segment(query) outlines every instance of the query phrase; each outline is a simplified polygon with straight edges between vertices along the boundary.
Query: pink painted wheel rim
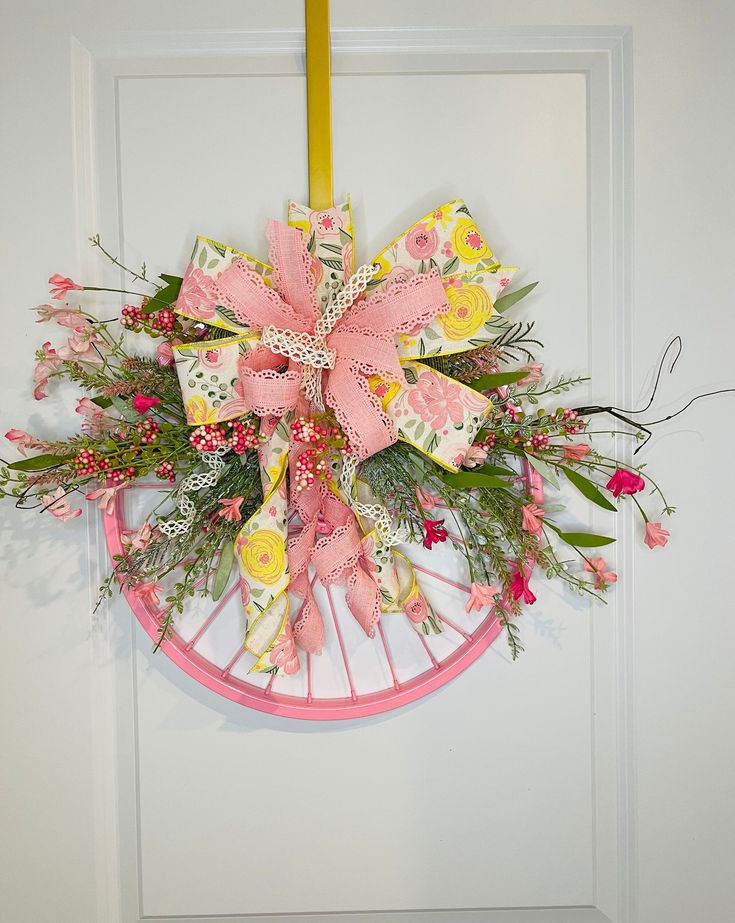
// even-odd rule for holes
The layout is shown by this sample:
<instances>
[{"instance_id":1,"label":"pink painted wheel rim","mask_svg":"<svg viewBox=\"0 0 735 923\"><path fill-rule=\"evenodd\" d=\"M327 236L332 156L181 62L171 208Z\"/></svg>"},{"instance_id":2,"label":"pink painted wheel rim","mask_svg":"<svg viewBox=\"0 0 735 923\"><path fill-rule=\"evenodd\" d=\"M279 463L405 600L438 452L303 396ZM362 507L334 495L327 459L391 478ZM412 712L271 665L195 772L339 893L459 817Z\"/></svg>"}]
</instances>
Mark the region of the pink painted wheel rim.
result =
<instances>
[{"instance_id":1,"label":"pink painted wheel rim","mask_svg":"<svg viewBox=\"0 0 735 923\"><path fill-rule=\"evenodd\" d=\"M194 636L195 640L186 640L176 633L162 643L160 650L187 674L210 690L236 703L270 714L302 720L344 720L383 713L410 703L440 688L463 672L485 652L502 630L499 620L491 611L472 632L466 632L443 614L436 613L448 627L462 636L463 641L455 651L440 661L434 657L423 635L416 632L416 643L423 645L431 661L431 667L407 681L398 681L393 666L390 649L381 625L374 643L382 643L393 678L393 686L376 692L358 694L354 691L349 662L341 649L352 695L346 697L322 698L284 694L273 690L273 675L265 688L255 686L235 676L231 672L244 651L241 646L224 668L208 660L196 650L196 644L211 625L233 589L212 610ZM157 641L162 612L123 587L123 592L138 621L152 640ZM111 556L122 554L122 534L126 527L122 497L118 494L113 514L103 516L108 550ZM418 574L468 592L467 587L414 563ZM526 469L526 476L536 502L542 502L544 494L536 471ZM342 641L335 617L335 625L340 646Z\"/></svg>"}]
</instances>

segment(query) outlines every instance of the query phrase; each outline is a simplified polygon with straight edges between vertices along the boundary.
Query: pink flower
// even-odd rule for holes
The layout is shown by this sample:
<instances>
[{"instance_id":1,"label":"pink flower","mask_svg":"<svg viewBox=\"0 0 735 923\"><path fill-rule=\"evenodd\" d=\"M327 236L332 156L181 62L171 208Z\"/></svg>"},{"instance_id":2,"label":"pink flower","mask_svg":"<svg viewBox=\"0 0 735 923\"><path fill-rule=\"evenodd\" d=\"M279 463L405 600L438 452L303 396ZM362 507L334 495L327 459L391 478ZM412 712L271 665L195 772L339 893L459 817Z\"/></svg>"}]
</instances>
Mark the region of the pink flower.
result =
<instances>
[{"instance_id":1,"label":"pink flower","mask_svg":"<svg viewBox=\"0 0 735 923\"><path fill-rule=\"evenodd\" d=\"M398 282L405 282L416 275L415 271L413 269L399 265L394 265L383 281L386 284L390 284ZM418 328L423 330L423 325Z\"/></svg>"},{"instance_id":2,"label":"pink flower","mask_svg":"<svg viewBox=\"0 0 735 923\"><path fill-rule=\"evenodd\" d=\"M527 531L537 536L541 535L542 526L542 522L545 512L542 508L532 503L522 506L522 528Z\"/></svg>"},{"instance_id":3,"label":"pink flower","mask_svg":"<svg viewBox=\"0 0 735 923\"><path fill-rule=\"evenodd\" d=\"M202 320L208 320L215 316L216 308L215 280L191 264L187 268L176 304L177 309L182 311L186 314Z\"/></svg>"},{"instance_id":4,"label":"pink flower","mask_svg":"<svg viewBox=\"0 0 735 923\"><path fill-rule=\"evenodd\" d=\"M416 593L408 598L403 605L403 610L413 624L418 624L422 622L428 617L429 613L428 605L425 599L420 593Z\"/></svg>"},{"instance_id":5,"label":"pink flower","mask_svg":"<svg viewBox=\"0 0 735 923\"><path fill-rule=\"evenodd\" d=\"M34 381L36 384L34 391L34 399L40 400L46 397L45 386L52 373L58 369L61 363L61 359L55 349L51 348L50 341L46 341L36 353L36 357L37 363L34 372Z\"/></svg>"},{"instance_id":6,"label":"pink flower","mask_svg":"<svg viewBox=\"0 0 735 923\"><path fill-rule=\"evenodd\" d=\"M644 541L647 546L652 549L658 546L665 546L671 533L662 528L662 524L659 522L656 523L648 521L645 526L645 536Z\"/></svg>"},{"instance_id":7,"label":"pink flower","mask_svg":"<svg viewBox=\"0 0 735 923\"><path fill-rule=\"evenodd\" d=\"M151 581L149 582L142 582L135 585L132 589L133 594L139 599L154 606L158 606L160 602L159 593L163 591L162 587Z\"/></svg>"},{"instance_id":8,"label":"pink flower","mask_svg":"<svg viewBox=\"0 0 735 923\"><path fill-rule=\"evenodd\" d=\"M435 508L441 502L441 498L426 491L419 487L416 487L416 497L419 504L424 510L429 511Z\"/></svg>"},{"instance_id":9,"label":"pink flower","mask_svg":"<svg viewBox=\"0 0 735 923\"><path fill-rule=\"evenodd\" d=\"M483 464L486 461L488 453L487 447L479 444L474 444L469 447L462 463L465 468L473 468Z\"/></svg>"},{"instance_id":10,"label":"pink flower","mask_svg":"<svg viewBox=\"0 0 735 923\"><path fill-rule=\"evenodd\" d=\"M626 469L617 468L605 487L611 491L616 498L623 494L631 495L637 493L645 488L645 480L639 475Z\"/></svg>"},{"instance_id":11,"label":"pink flower","mask_svg":"<svg viewBox=\"0 0 735 923\"><path fill-rule=\"evenodd\" d=\"M119 484L108 487L99 487L84 496L89 501L93 501L98 500L98 509L103 510L106 515L113 515L115 508L115 501L116 495L123 485Z\"/></svg>"},{"instance_id":12,"label":"pink flower","mask_svg":"<svg viewBox=\"0 0 735 923\"><path fill-rule=\"evenodd\" d=\"M84 417L82 425L82 430L87 433L94 436L103 434L115 428L121 422L117 418L112 416L104 409L100 407L87 397L80 398L76 408L76 412Z\"/></svg>"},{"instance_id":13,"label":"pink flower","mask_svg":"<svg viewBox=\"0 0 735 923\"><path fill-rule=\"evenodd\" d=\"M165 341L158 345L156 352L156 359L161 367L173 364L175 357L173 347L174 345L178 345L182 342L179 338L175 338L170 341Z\"/></svg>"},{"instance_id":14,"label":"pink flower","mask_svg":"<svg viewBox=\"0 0 735 923\"><path fill-rule=\"evenodd\" d=\"M454 424L461 422L465 418L460 386L448 378L437 376L432 373L420 375L417 383L409 392L408 401L413 410L417 412L423 421L429 424L432 429L440 429L446 425L448 419Z\"/></svg>"},{"instance_id":15,"label":"pink flower","mask_svg":"<svg viewBox=\"0 0 735 923\"><path fill-rule=\"evenodd\" d=\"M82 509L72 509L69 502L66 498L66 492L63 486L59 486L53 495L46 494L40 497L44 508L51 512L53 516L64 522L81 515Z\"/></svg>"},{"instance_id":16,"label":"pink flower","mask_svg":"<svg viewBox=\"0 0 735 923\"><path fill-rule=\"evenodd\" d=\"M341 218L330 211L324 211L320 212L312 212L309 217L310 223L317 237L321 238L338 235L339 230L343 227L343 222Z\"/></svg>"},{"instance_id":17,"label":"pink flower","mask_svg":"<svg viewBox=\"0 0 735 923\"><path fill-rule=\"evenodd\" d=\"M475 610L479 611L486 606L495 606L495 597L499 592L499 587L473 582L471 586L468 600L465 606L465 611L470 612Z\"/></svg>"},{"instance_id":18,"label":"pink flower","mask_svg":"<svg viewBox=\"0 0 735 923\"><path fill-rule=\"evenodd\" d=\"M616 573L611 571L606 571L607 566L602 558L584 560L584 570L595 575L594 584L596 589L600 590L604 590L608 584L616 583L618 578Z\"/></svg>"},{"instance_id":19,"label":"pink flower","mask_svg":"<svg viewBox=\"0 0 735 923\"><path fill-rule=\"evenodd\" d=\"M153 536L153 530L149 522L145 522L141 528L134 532L126 532L123 538L123 543L126 547L128 551L145 551L148 547Z\"/></svg>"},{"instance_id":20,"label":"pink flower","mask_svg":"<svg viewBox=\"0 0 735 923\"><path fill-rule=\"evenodd\" d=\"M523 570L517 565L516 565L510 587L510 591L516 600L523 598L524 603L531 605L536 601L536 597L530 589L528 578Z\"/></svg>"},{"instance_id":21,"label":"pink flower","mask_svg":"<svg viewBox=\"0 0 735 923\"><path fill-rule=\"evenodd\" d=\"M47 280L52 287L50 291L52 296L56 300L60 300L64 298L69 291L77 290L80 291L84 290L84 287L76 283L70 278L61 276L60 274L54 274Z\"/></svg>"},{"instance_id":22,"label":"pink flower","mask_svg":"<svg viewBox=\"0 0 735 923\"><path fill-rule=\"evenodd\" d=\"M576 445L572 445L564 446L563 451L563 458L573 461L581 461L591 452L591 446L584 444L578 444Z\"/></svg>"},{"instance_id":23,"label":"pink flower","mask_svg":"<svg viewBox=\"0 0 735 923\"><path fill-rule=\"evenodd\" d=\"M534 363L526 366L527 375L516 383L518 385L527 385L539 382L542 379L544 367L543 363Z\"/></svg>"},{"instance_id":24,"label":"pink flower","mask_svg":"<svg viewBox=\"0 0 735 923\"><path fill-rule=\"evenodd\" d=\"M144 414L153 407L159 405L161 402L160 398L148 396L138 392L132 400L132 406L140 415Z\"/></svg>"},{"instance_id":25,"label":"pink flower","mask_svg":"<svg viewBox=\"0 0 735 923\"><path fill-rule=\"evenodd\" d=\"M218 501L223 507L217 514L230 522L235 522L240 521L242 517L240 511L240 507L244 498L241 496L230 499L226 498Z\"/></svg>"},{"instance_id":26,"label":"pink flower","mask_svg":"<svg viewBox=\"0 0 735 923\"><path fill-rule=\"evenodd\" d=\"M82 361L97 364L102 364L103 360L99 352L100 348L105 348L105 344L100 339L89 324L75 326L65 346L61 347L58 351L58 356L67 361Z\"/></svg>"},{"instance_id":27,"label":"pink flower","mask_svg":"<svg viewBox=\"0 0 735 923\"><path fill-rule=\"evenodd\" d=\"M14 443L16 448L21 454L25 456L28 449L40 448L46 445L25 431L17 429L11 429L5 434L5 438Z\"/></svg>"},{"instance_id":28,"label":"pink flower","mask_svg":"<svg viewBox=\"0 0 735 923\"><path fill-rule=\"evenodd\" d=\"M413 259L420 260L428 260L433 257L437 250L439 245L439 236L434 228L429 229L426 224L418 224L409 231L406 236L405 241L406 250Z\"/></svg>"},{"instance_id":29,"label":"pink flower","mask_svg":"<svg viewBox=\"0 0 735 923\"><path fill-rule=\"evenodd\" d=\"M284 629L270 653L269 658L271 663L275 665L287 675L292 675L298 672L300 664L293 637L293 631L290 623L286 622Z\"/></svg>"},{"instance_id":30,"label":"pink flower","mask_svg":"<svg viewBox=\"0 0 735 923\"><path fill-rule=\"evenodd\" d=\"M423 542L424 547L430 550L435 543L441 543L446 541L448 537L447 531L443 524L444 520L437 520L425 519L423 525L425 532L425 536Z\"/></svg>"},{"instance_id":31,"label":"pink flower","mask_svg":"<svg viewBox=\"0 0 735 923\"><path fill-rule=\"evenodd\" d=\"M46 322L50 320L55 320L58 324L72 328L86 321L80 311L66 308L59 309L47 304L43 304L34 309L39 315L38 319L36 323Z\"/></svg>"}]
</instances>

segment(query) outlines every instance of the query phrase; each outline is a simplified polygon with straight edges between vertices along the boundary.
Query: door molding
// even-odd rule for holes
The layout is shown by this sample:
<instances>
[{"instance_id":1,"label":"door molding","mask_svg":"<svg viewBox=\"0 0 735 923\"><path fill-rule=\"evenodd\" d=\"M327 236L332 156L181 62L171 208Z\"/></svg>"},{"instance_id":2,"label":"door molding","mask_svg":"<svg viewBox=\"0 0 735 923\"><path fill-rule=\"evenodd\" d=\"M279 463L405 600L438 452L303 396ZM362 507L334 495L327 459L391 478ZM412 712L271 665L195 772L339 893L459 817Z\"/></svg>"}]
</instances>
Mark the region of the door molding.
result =
<instances>
[{"instance_id":1,"label":"door molding","mask_svg":"<svg viewBox=\"0 0 735 923\"><path fill-rule=\"evenodd\" d=\"M99 923L184 923L310 923L326 919L335 923L446 923L460 919L475 923L636 923L635 658L632 528L633 515L627 504L616 516L617 566L627 573L609 606L610 618L593 622L591 715L593 748L594 905L582 907L491 908L308 914L150 917L142 906L134 640L132 615L123 640L108 608L96 617L89 647L94 664L91 690L93 722L98 914ZM610 390L618 406L628 406L630 392L633 167L632 74L631 31L628 27L506 27L494 29L332 29L333 73L339 75L443 73L584 73L588 100L588 216L590 369ZM121 254L117 142L117 90L120 80L157 76L297 74L304 73L304 35L302 30L164 33L150 32L78 33L72 40L72 104L77 238L84 277L94 280L101 270L89 257L85 238L97 227ZM102 525L90 519L91 580L100 583L108 568ZM119 656L121 644L132 655L123 662Z\"/></svg>"}]
</instances>

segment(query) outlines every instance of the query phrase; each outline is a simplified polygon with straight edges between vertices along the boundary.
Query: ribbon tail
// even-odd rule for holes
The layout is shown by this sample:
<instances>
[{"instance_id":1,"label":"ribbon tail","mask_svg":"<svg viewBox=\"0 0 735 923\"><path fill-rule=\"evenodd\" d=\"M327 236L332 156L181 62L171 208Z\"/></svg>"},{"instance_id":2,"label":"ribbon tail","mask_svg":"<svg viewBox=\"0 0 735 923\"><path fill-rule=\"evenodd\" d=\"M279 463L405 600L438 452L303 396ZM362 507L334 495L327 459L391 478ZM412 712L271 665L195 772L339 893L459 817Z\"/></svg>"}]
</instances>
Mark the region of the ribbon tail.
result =
<instances>
[{"instance_id":1,"label":"ribbon tail","mask_svg":"<svg viewBox=\"0 0 735 923\"><path fill-rule=\"evenodd\" d=\"M324 643L324 626L322 616L313 594L312 587L307 574L305 573L292 583L292 591L303 597L304 601L300 612L293 626L293 636L296 643L300 648L311 654L320 654Z\"/></svg>"},{"instance_id":2,"label":"ribbon tail","mask_svg":"<svg viewBox=\"0 0 735 923\"><path fill-rule=\"evenodd\" d=\"M338 421L359 458L364 459L396 442L397 438L396 428L390 416L382 409L380 399L371 393L368 381L350 362L343 362L338 359L335 368L330 372L325 393L326 401L333 410Z\"/></svg>"}]
</instances>

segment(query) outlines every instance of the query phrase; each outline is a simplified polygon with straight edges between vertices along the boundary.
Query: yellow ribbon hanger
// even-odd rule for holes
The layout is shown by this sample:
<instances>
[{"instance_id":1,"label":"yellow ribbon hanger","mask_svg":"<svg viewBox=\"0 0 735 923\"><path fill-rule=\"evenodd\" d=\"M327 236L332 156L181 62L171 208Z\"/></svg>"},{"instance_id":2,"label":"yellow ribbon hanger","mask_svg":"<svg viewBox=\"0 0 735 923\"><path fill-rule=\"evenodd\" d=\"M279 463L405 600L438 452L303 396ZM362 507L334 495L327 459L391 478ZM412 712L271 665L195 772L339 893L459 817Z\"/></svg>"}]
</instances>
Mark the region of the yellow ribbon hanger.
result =
<instances>
[{"instance_id":1,"label":"yellow ribbon hanger","mask_svg":"<svg viewBox=\"0 0 735 923\"><path fill-rule=\"evenodd\" d=\"M329 0L305 0L306 63L308 129L309 189L310 208L317 210L329 209L333 206L332 177L331 96L330 85L330 47Z\"/></svg>"}]
</instances>

